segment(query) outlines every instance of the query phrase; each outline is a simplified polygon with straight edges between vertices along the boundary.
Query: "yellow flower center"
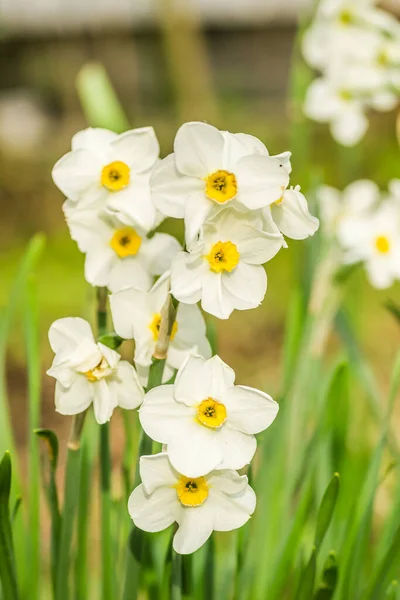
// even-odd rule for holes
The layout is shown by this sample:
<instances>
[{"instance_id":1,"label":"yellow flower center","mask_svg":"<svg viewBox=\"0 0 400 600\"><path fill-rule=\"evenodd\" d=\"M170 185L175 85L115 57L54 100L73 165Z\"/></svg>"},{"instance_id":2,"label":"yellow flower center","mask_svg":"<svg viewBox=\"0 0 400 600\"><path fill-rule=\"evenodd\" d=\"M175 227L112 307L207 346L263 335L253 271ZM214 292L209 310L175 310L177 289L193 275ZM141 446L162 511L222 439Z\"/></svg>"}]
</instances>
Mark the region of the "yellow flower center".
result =
<instances>
[{"instance_id":1,"label":"yellow flower center","mask_svg":"<svg viewBox=\"0 0 400 600\"><path fill-rule=\"evenodd\" d=\"M109 376L113 373L113 369L110 366L105 358L103 357L99 364L93 369L83 373L87 378L90 382L94 382L100 380Z\"/></svg>"},{"instance_id":2,"label":"yellow flower center","mask_svg":"<svg viewBox=\"0 0 400 600\"><path fill-rule=\"evenodd\" d=\"M375 238L375 246L378 252L382 254L387 254L390 250L391 245L390 241L386 236L382 235L379 236Z\"/></svg>"},{"instance_id":3,"label":"yellow flower center","mask_svg":"<svg viewBox=\"0 0 400 600\"><path fill-rule=\"evenodd\" d=\"M120 258L124 258L129 256L133 256L137 254L140 248L142 241L142 239L132 227L127 226L122 228L115 231L110 242L112 248Z\"/></svg>"},{"instance_id":4,"label":"yellow flower center","mask_svg":"<svg viewBox=\"0 0 400 600\"><path fill-rule=\"evenodd\" d=\"M197 409L197 417L200 423L210 428L217 428L221 427L226 420L227 416L227 413L225 405L209 397L201 402Z\"/></svg>"},{"instance_id":5,"label":"yellow flower center","mask_svg":"<svg viewBox=\"0 0 400 600\"><path fill-rule=\"evenodd\" d=\"M206 191L206 197L219 203L224 203L234 198L237 193L237 181L235 175L225 170L219 170L207 176L205 189Z\"/></svg>"},{"instance_id":6,"label":"yellow flower center","mask_svg":"<svg viewBox=\"0 0 400 600\"><path fill-rule=\"evenodd\" d=\"M284 200L283 195L279 198L279 199L274 202L273 204L279 206L283 201Z\"/></svg>"},{"instance_id":7,"label":"yellow flower center","mask_svg":"<svg viewBox=\"0 0 400 600\"><path fill-rule=\"evenodd\" d=\"M153 340L157 342L158 340L161 323L161 315L159 314L154 314L151 322L149 325L149 327L152 332L153 336ZM171 332L170 339L172 341L177 333L178 327L177 321L174 321Z\"/></svg>"},{"instance_id":8,"label":"yellow flower center","mask_svg":"<svg viewBox=\"0 0 400 600\"><path fill-rule=\"evenodd\" d=\"M223 242L219 241L212 247L208 255L204 256L208 261L211 270L218 273L224 271L231 272L237 265L239 261L240 255L235 244L229 241L227 242Z\"/></svg>"},{"instance_id":9,"label":"yellow flower center","mask_svg":"<svg viewBox=\"0 0 400 600\"><path fill-rule=\"evenodd\" d=\"M353 16L350 10L344 10L340 13L339 17L339 21L344 25L350 25L353 21Z\"/></svg>"},{"instance_id":10,"label":"yellow flower center","mask_svg":"<svg viewBox=\"0 0 400 600\"><path fill-rule=\"evenodd\" d=\"M377 60L377 64L380 66L385 67L389 66L389 64L390 62L388 53L384 50L382 50L378 53Z\"/></svg>"},{"instance_id":11,"label":"yellow flower center","mask_svg":"<svg viewBox=\"0 0 400 600\"><path fill-rule=\"evenodd\" d=\"M115 161L105 166L102 170L101 177L101 184L105 187L110 191L119 191L123 189L129 185L130 179L130 168L124 162L120 161Z\"/></svg>"},{"instance_id":12,"label":"yellow flower center","mask_svg":"<svg viewBox=\"0 0 400 600\"><path fill-rule=\"evenodd\" d=\"M207 498L209 493L208 489L208 485L204 477L192 478L181 476L175 487L176 487L178 498L183 506L192 507L201 506Z\"/></svg>"}]
</instances>

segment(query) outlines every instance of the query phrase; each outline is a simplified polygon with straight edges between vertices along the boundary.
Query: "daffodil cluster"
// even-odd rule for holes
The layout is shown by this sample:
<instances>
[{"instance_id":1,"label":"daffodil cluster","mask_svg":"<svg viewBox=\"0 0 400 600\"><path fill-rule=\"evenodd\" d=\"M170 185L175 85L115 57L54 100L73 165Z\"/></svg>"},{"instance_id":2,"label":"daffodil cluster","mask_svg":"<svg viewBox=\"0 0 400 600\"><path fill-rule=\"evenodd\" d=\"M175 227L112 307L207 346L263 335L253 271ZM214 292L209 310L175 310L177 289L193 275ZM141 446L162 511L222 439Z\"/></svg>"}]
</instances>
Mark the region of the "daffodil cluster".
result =
<instances>
[{"instance_id":1,"label":"daffodil cluster","mask_svg":"<svg viewBox=\"0 0 400 600\"><path fill-rule=\"evenodd\" d=\"M85 278L91 285L108 289L114 329L120 339L135 341L134 367L115 351L95 339L88 323L78 318L59 319L50 328L49 338L56 356L48 373L56 379L56 409L63 414L80 414L93 404L95 417L101 425L109 420L115 407L133 409L141 405L139 416L143 429L150 438L163 445L163 453L140 458L141 485L134 490L129 501L129 512L135 524L146 531L159 531L176 522L179 527L174 539L174 549L181 553L192 553L206 541L213 530L224 531L242 526L255 509L255 495L245 476L236 472L250 463L256 450L256 435L273 423L279 407L268 395L252 388L234 385L235 373L219 357L212 354L201 309L224 320L235 310L257 308L266 294L267 278L263 265L287 245L284 236L300 240L314 234L320 223L310 213L300 187L289 187L291 168L289 151L272 157L262 142L249 134L231 134L204 123L186 123L177 131L173 153L160 161L158 142L152 127L137 129L118 135L102 129L88 129L73 136L72 150L58 161L53 170L53 180L65 195L64 212L71 235L85 255ZM156 386L145 394L160 339L170 295L178 305L168 329L162 376ZM166 216L185 220L185 249L170 235L154 232Z\"/></svg>"},{"instance_id":2,"label":"daffodil cluster","mask_svg":"<svg viewBox=\"0 0 400 600\"><path fill-rule=\"evenodd\" d=\"M306 97L304 109L307 116L314 120L330 124L332 136L342 145L351 146L357 143L364 135L368 127L367 113L369 109L384 111L392 110L398 104L400 91L400 24L394 16L376 6L376 0L320 0L314 20L304 36L302 42L303 55L310 65L322 74L310 84Z\"/></svg>"},{"instance_id":3,"label":"daffodil cluster","mask_svg":"<svg viewBox=\"0 0 400 600\"><path fill-rule=\"evenodd\" d=\"M400 180L392 180L389 184L389 193L382 194L374 182L367 180L361 180L352 183L342 192L328 186L321 186L317 191L317 196L319 201L322 225L327 235L332 237L340 247L342 264L364 263L368 278L372 286L379 289L387 288L400 278Z\"/></svg>"}]
</instances>

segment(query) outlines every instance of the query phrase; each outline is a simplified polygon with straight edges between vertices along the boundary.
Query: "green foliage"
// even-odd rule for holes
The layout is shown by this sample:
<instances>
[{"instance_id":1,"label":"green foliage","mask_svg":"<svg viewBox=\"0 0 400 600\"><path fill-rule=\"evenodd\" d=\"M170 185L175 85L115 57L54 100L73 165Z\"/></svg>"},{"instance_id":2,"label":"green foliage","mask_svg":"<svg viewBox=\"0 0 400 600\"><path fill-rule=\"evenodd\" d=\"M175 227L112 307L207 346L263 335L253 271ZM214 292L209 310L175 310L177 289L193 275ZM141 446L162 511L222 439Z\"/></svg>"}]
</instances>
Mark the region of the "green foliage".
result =
<instances>
[{"instance_id":1,"label":"green foliage","mask_svg":"<svg viewBox=\"0 0 400 600\"><path fill-rule=\"evenodd\" d=\"M12 533L9 507L11 488L11 480L12 472L10 455L6 451L0 463L0 579L4 600L18 600L19 594L17 581L15 560Z\"/></svg>"}]
</instances>

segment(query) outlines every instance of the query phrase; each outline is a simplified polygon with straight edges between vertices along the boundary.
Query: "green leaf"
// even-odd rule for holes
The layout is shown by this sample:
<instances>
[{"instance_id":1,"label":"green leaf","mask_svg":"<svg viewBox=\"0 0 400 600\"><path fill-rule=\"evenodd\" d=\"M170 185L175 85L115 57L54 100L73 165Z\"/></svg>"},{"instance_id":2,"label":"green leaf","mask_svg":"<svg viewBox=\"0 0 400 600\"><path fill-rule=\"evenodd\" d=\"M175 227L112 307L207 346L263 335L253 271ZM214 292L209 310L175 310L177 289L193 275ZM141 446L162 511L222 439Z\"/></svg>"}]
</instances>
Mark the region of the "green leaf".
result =
<instances>
[{"instance_id":1,"label":"green leaf","mask_svg":"<svg viewBox=\"0 0 400 600\"><path fill-rule=\"evenodd\" d=\"M104 67L100 63L92 62L83 66L78 75L76 83L79 97L86 117L90 125L94 127L100 127L112 130L119 133L129 129L130 126Z\"/></svg>"},{"instance_id":2,"label":"green leaf","mask_svg":"<svg viewBox=\"0 0 400 600\"><path fill-rule=\"evenodd\" d=\"M58 493L56 483L56 471L58 463L58 439L55 433L48 429L36 429L34 432L39 438L45 442L47 451L48 466L47 473L42 467L42 476L50 514L51 522L51 570L53 593L55 595L56 588L57 566L59 552L61 531L61 518L59 504Z\"/></svg>"},{"instance_id":3,"label":"green leaf","mask_svg":"<svg viewBox=\"0 0 400 600\"><path fill-rule=\"evenodd\" d=\"M14 553L11 525L9 506L11 487L12 468L11 465L10 454L6 451L0 464L0 581L2 585L3 600L18 600L19 596Z\"/></svg>"},{"instance_id":4,"label":"green leaf","mask_svg":"<svg viewBox=\"0 0 400 600\"><path fill-rule=\"evenodd\" d=\"M365 597L366 600L381 600L390 580L391 577L398 573L398 567L400 560L400 525L394 535L393 540L381 562L375 566L373 573L373 579L368 592Z\"/></svg>"},{"instance_id":5,"label":"green leaf","mask_svg":"<svg viewBox=\"0 0 400 600\"><path fill-rule=\"evenodd\" d=\"M114 350L115 350L120 347L124 340L114 332L115 333L110 333L103 335L98 338L98 342Z\"/></svg>"},{"instance_id":6,"label":"green leaf","mask_svg":"<svg viewBox=\"0 0 400 600\"><path fill-rule=\"evenodd\" d=\"M318 548L314 547L309 561L301 576L299 588L298 592L296 596L296 600L310 600L312 597L314 588L316 573L316 567L317 549Z\"/></svg>"},{"instance_id":7,"label":"green leaf","mask_svg":"<svg viewBox=\"0 0 400 600\"><path fill-rule=\"evenodd\" d=\"M399 590L399 585L397 580L393 580L389 586L387 591L385 597L386 600L398 600L399 594L400 588Z\"/></svg>"},{"instance_id":8,"label":"green leaf","mask_svg":"<svg viewBox=\"0 0 400 600\"><path fill-rule=\"evenodd\" d=\"M20 507L22 503L22 497L20 496L18 497L17 497L15 502L14 507L11 513L11 517L10 518L11 524L13 524L19 512Z\"/></svg>"},{"instance_id":9,"label":"green leaf","mask_svg":"<svg viewBox=\"0 0 400 600\"><path fill-rule=\"evenodd\" d=\"M315 536L315 545L318 552L331 521L338 497L339 489L339 474L335 473L326 490L322 499L318 512Z\"/></svg>"}]
</instances>

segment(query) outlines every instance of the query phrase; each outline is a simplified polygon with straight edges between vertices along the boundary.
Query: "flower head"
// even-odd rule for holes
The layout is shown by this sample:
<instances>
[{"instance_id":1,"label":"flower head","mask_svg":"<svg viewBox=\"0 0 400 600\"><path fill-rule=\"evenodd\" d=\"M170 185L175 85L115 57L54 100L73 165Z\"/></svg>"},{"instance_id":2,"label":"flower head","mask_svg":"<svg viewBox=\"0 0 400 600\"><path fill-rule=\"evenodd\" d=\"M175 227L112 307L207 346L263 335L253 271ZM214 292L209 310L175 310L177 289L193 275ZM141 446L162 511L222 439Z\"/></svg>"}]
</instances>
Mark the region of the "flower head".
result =
<instances>
[{"instance_id":1,"label":"flower head","mask_svg":"<svg viewBox=\"0 0 400 600\"><path fill-rule=\"evenodd\" d=\"M283 235L296 240L304 239L314 234L319 229L319 220L310 214L308 207L307 200L301 192L299 185L294 188L286 189L282 194L281 198L269 207L263 209L264 217L271 217ZM265 225L262 229L266 230Z\"/></svg>"},{"instance_id":2,"label":"flower head","mask_svg":"<svg viewBox=\"0 0 400 600\"><path fill-rule=\"evenodd\" d=\"M114 409L118 406L127 409L134 409L142 403L144 393L133 366L126 361L120 360L120 355L101 343L96 343L89 323L80 318L63 318L54 322L49 331L49 339L51 347L56 354L52 366L46 373L56 379L55 400L57 411L64 415L73 415L83 412L93 403L94 412L97 422L101 424L109 421Z\"/></svg>"},{"instance_id":3,"label":"flower head","mask_svg":"<svg viewBox=\"0 0 400 600\"><path fill-rule=\"evenodd\" d=\"M234 309L243 310L254 308L260 304L264 297L267 285L266 273L261 265L271 259L284 244L284 239L277 228L272 232L261 231L262 222L260 217L228 208L220 212L210 221L204 224L200 237L188 247L189 252L180 252L173 261L171 269L171 291L176 298L184 303L191 304L201 300L202 307L205 311L222 319L227 319Z\"/></svg>"},{"instance_id":4,"label":"flower head","mask_svg":"<svg viewBox=\"0 0 400 600\"><path fill-rule=\"evenodd\" d=\"M285 167L288 159L287 153L281 156L270 157L266 148L258 139L250 135L223 132L210 125L203 123L194 122L185 124L178 130L174 144L174 154L161 161L155 168L151 180L151 189L156 206L165 215L185 219L186 239L189 244L193 240L204 222L223 206L241 205L248 210L253 210L268 206L280 198L289 181L289 174Z\"/></svg>"},{"instance_id":5,"label":"flower head","mask_svg":"<svg viewBox=\"0 0 400 600\"><path fill-rule=\"evenodd\" d=\"M254 435L266 429L274 420L278 411L278 404L267 394L252 388L234 385L235 372L217 356L207 360L199 356L189 356L179 370L174 384L161 386L150 391L146 396L139 414L142 427L151 438L166 445L169 459L176 470L188 477L199 477L214 469L240 469L250 462L256 450L256 440Z\"/></svg>"},{"instance_id":6,"label":"flower head","mask_svg":"<svg viewBox=\"0 0 400 600\"><path fill-rule=\"evenodd\" d=\"M87 129L79 132L72 138L72 150L57 162L52 173L54 182L70 201L88 206L94 204L98 210L106 208L118 214L122 220L138 224L143 230L148 231L154 227L157 219L156 210L151 198L149 180L151 171L159 157L159 145L152 126L132 130L119 135L104 129Z\"/></svg>"},{"instance_id":7,"label":"flower head","mask_svg":"<svg viewBox=\"0 0 400 600\"><path fill-rule=\"evenodd\" d=\"M91 207L77 207L70 200L64 203L64 211L71 236L78 244L80 250L86 254L85 265L85 278L93 286L108 286L113 292L133 285L138 288L148 290L152 285L154 276L162 274L169 269L173 258L181 248L175 237L162 233L156 233L150 238L138 225L127 225L116 216L105 212L99 214Z\"/></svg>"},{"instance_id":8,"label":"flower head","mask_svg":"<svg viewBox=\"0 0 400 600\"><path fill-rule=\"evenodd\" d=\"M231 531L244 525L254 511L256 503L255 493L248 484L248 479L231 470L222 470L214 471L200 477L186 477L175 470L169 461L166 453L160 453L155 455L140 457L140 472L142 483L132 493L129 499L128 508L131 517L136 526L144 531L153 532L161 531L176 522L179 527L173 538L173 549L180 554L191 554L203 545L214 531Z\"/></svg>"},{"instance_id":9,"label":"flower head","mask_svg":"<svg viewBox=\"0 0 400 600\"><path fill-rule=\"evenodd\" d=\"M157 341L160 327L162 308L168 296L170 287L169 274L165 273L156 283L148 293L134 288L125 289L110 295L110 303L115 330L123 339L135 339L135 363L138 369L139 376L143 376L143 384L147 383L148 368L151 364ZM211 357L211 348L206 336L206 325L200 310L196 305L179 304L175 321L172 330L164 372L164 380L168 382L175 369L179 368L189 353L197 353L207 358Z\"/></svg>"}]
</instances>

